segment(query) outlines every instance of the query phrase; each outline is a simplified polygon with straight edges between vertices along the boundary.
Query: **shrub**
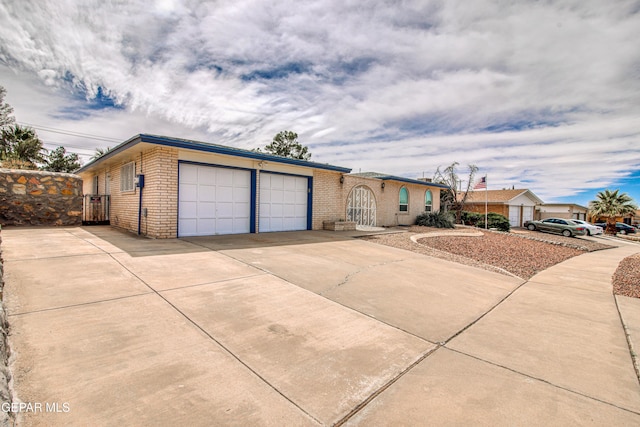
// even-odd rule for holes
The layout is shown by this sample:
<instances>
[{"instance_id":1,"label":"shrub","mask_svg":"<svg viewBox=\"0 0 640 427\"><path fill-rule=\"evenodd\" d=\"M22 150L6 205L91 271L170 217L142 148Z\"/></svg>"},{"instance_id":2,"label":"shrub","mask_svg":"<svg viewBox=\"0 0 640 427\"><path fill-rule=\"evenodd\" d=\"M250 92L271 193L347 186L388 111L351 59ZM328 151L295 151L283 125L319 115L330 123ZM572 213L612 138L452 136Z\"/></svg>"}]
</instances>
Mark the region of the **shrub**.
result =
<instances>
[{"instance_id":1,"label":"shrub","mask_svg":"<svg viewBox=\"0 0 640 427\"><path fill-rule=\"evenodd\" d=\"M510 230L510 224L508 218L500 214L491 212L487 214L488 224L488 228L492 229L496 229L500 231L509 232ZM481 220L477 223L477 227L483 228L485 227L484 220L484 215L482 215Z\"/></svg>"},{"instance_id":2,"label":"shrub","mask_svg":"<svg viewBox=\"0 0 640 427\"><path fill-rule=\"evenodd\" d=\"M425 212L417 217L416 224L420 226L425 226L439 228L454 228L454 220L453 216L449 213L439 212Z\"/></svg>"},{"instance_id":3,"label":"shrub","mask_svg":"<svg viewBox=\"0 0 640 427\"><path fill-rule=\"evenodd\" d=\"M484 214L482 214L475 212L463 211L461 214L461 218L462 224L466 225L477 226L478 222L482 220L484 225Z\"/></svg>"},{"instance_id":4,"label":"shrub","mask_svg":"<svg viewBox=\"0 0 640 427\"><path fill-rule=\"evenodd\" d=\"M491 228L506 232L510 231L510 227L509 220L504 216L500 214L489 212L487 216L488 222L488 228ZM461 216L463 224L468 225L475 226L481 228L485 228L485 215L480 213L474 212L470 212L464 211Z\"/></svg>"}]
</instances>

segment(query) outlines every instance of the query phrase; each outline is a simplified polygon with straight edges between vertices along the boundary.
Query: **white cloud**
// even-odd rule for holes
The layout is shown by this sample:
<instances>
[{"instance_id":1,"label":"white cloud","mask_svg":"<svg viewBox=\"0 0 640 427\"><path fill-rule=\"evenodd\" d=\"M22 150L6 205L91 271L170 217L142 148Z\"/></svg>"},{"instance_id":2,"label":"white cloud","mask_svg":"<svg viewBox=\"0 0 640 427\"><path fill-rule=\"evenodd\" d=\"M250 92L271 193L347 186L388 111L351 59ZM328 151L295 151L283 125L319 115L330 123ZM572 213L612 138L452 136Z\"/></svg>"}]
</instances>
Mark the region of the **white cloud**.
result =
<instances>
[{"instance_id":1,"label":"white cloud","mask_svg":"<svg viewBox=\"0 0 640 427\"><path fill-rule=\"evenodd\" d=\"M553 198L612 183L640 168L640 123L640 54L636 42L640 37L640 2L631 0L611 2L569 0L553 2L436 1L312 2L239 0L207 1L170 0L105 2L101 1L45 0L36 3L14 0L0 3L0 61L19 75L0 74L19 119L55 127L128 137L139 132L162 133L248 148L265 145L280 129L296 130L311 147L315 160L404 175L432 175L436 167L454 162L478 164L500 186L527 185L540 195ZM37 89L33 94L47 100L41 106L16 94L25 82ZM99 108L97 101L117 103L123 109Z\"/></svg>"}]
</instances>

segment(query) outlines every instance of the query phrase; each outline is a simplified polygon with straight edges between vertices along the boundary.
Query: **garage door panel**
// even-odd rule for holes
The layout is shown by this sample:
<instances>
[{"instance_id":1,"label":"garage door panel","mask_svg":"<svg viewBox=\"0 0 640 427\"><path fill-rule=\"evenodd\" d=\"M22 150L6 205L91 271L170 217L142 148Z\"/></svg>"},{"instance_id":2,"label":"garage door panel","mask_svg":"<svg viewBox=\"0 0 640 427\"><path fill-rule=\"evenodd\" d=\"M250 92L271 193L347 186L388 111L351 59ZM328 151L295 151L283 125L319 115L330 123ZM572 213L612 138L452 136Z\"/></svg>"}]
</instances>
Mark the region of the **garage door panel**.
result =
<instances>
[{"instance_id":1,"label":"garage door panel","mask_svg":"<svg viewBox=\"0 0 640 427\"><path fill-rule=\"evenodd\" d=\"M243 202L243 203L251 199L251 192L250 188L236 188L236 191L234 191L233 196L233 201L237 203Z\"/></svg>"},{"instance_id":2,"label":"garage door panel","mask_svg":"<svg viewBox=\"0 0 640 427\"><path fill-rule=\"evenodd\" d=\"M271 203L281 204L284 200L284 194L282 190L280 189L272 189L270 193L271 195Z\"/></svg>"},{"instance_id":3,"label":"garage door panel","mask_svg":"<svg viewBox=\"0 0 640 427\"><path fill-rule=\"evenodd\" d=\"M184 167L184 166L180 168L180 173L179 178L181 183L192 183L194 184L198 182L198 170L194 168Z\"/></svg>"},{"instance_id":4,"label":"garage door panel","mask_svg":"<svg viewBox=\"0 0 640 427\"><path fill-rule=\"evenodd\" d=\"M284 180L283 186L285 190L292 191L294 191L296 188L296 182L295 178L291 177L285 177Z\"/></svg>"},{"instance_id":5,"label":"garage door panel","mask_svg":"<svg viewBox=\"0 0 640 427\"><path fill-rule=\"evenodd\" d=\"M243 219L249 217L251 213L251 205L248 203L235 202L233 207L234 211L234 217L239 217Z\"/></svg>"},{"instance_id":6,"label":"garage door panel","mask_svg":"<svg viewBox=\"0 0 640 427\"><path fill-rule=\"evenodd\" d=\"M179 226L181 231L186 235L195 235L195 234L197 230L197 222L195 218L193 219L180 219L179 222Z\"/></svg>"},{"instance_id":7,"label":"garage door panel","mask_svg":"<svg viewBox=\"0 0 640 427\"><path fill-rule=\"evenodd\" d=\"M305 220L306 221L307 210L305 206L297 205L295 205L295 211L294 215L299 218L304 218ZM306 222L305 223L306 226Z\"/></svg>"},{"instance_id":8,"label":"garage door panel","mask_svg":"<svg viewBox=\"0 0 640 427\"><path fill-rule=\"evenodd\" d=\"M518 206L509 206L509 220L510 224L512 227L516 227L520 226L520 207Z\"/></svg>"},{"instance_id":9,"label":"garage door panel","mask_svg":"<svg viewBox=\"0 0 640 427\"><path fill-rule=\"evenodd\" d=\"M295 191L285 191L283 194L283 202L286 204L294 204L296 200L296 195Z\"/></svg>"},{"instance_id":10,"label":"garage door panel","mask_svg":"<svg viewBox=\"0 0 640 427\"><path fill-rule=\"evenodd\" d=\"M260 198L259 229L264 232L275 231L284 231L303 230L307 229L308 201L308 191L309 177L304 177L273 174L265 172L260 175Z\"/></svg>"},{"instance_id":11,"label":"garage door panel","mask_svg":"<svg viewBox=\"0 0 640 427\"><path fill-rule=\"evenodd\" d=\"M208 167L199 167L198 170L198 181L201 185L203 184L216 185L216 170L212 168Z\"/></svg>"},{"instance_id":12,"label":"garage door panel","mask_svg":"<svg viewBox=\"0 0 640 427\"><path fill-rule=\"evenodd\" d=\"M217 205L216 212L216 216L219 218L232 218L234 213L233 210L233 203L231 202L218 202Z\"/></svg>"},{"instance_id":13,"label":"garage door panel","mask_svg":"<svg viewBox=\"0 0 640 427\"><path fill-rule=\"evenodd\" d=\"M203 202L215 202L216 199L215 194L215 186L211 186L207 185L205 186L200 186L197 191L198 195L198 201Z\"/></svg>"},{"instance_id":14,"label":"garage door panel","mask_svg":"<svg viewBox=\"0 0 640 427\"><path fill-rule=\"evenodd\" d=\"M231 169L220 168L216 168L216 176L217 182L215 183L219 186L223 186L232 187L233 185L233 179L234 171Z\"/></svg>"},{"instance_id":15,"label":"garage door panel","mask_svg":"<svg viewBox=\"0 0 640 427\"><path fill-rule=\"evenodd\" d=\"M244 171L233 171L233 177L232 175L233 185L235 187L242 187L249 188L250 186L250 176Z\"/></svg>"},{"instance_id":16,"label":"garage door panel","mask_svg":"<svg viewBox=\"0 0 640 427\"><path fill-rule=\"evenodd\" d=\"M214 218L200 218L198 221L198 233L202 234L206 233L211 234L215 233L216 229L216 219Z\"/></svg>"},{"instance_id":17,"label":"garage door panel","mask_svg":"<svg viewBox=\"0 0 640 427\"><path fill-rule=\"evenodd\" d=\"M270 181L270 188L273 190L282 190L284 186L283 182L285 177L276 175L271 175Z\"/></svg>"},{"instance_id":18,"label":"garage door panel","mask_svg":"<svg viewBox=\"0 0 640 427\"><path fill-rule=\"evenodd\" d=\"M306 206L307 200L307 190L308 189L304 188L304 191L299 191L295 193L295 199L294 199L296 204L301 204L299 205L305 204Z\"/></svg>"},{"instance_id":19,"label":"garage door panel","mask_svg":"<svg viewBox=\"0 0 640 427\"><path fill-rule=\"evenodd\" d=\"M206 202L201 202L197 204L197 214L196 218L206 218L208 219L216 217L216 203Z\"/></svg>"},{"instance_id":20,"label":"garage door panel","mask_svg":"<svg viewBox=\"0 0 640 427\"><path fill-rule=\"evenodd\" d=\"M182 164L180 168L179 181L179 206L178 232L179 236L189 236L240 233L249 233L251 225L251 171L239 170L203 165Z\"/></svg>"},{"instance_id":21,"label":"garage door panel","mask_svg":"<svg viewBox=\"0 0 640 427\"><path fill-rule=\"evenodd\" d=\"M197 199L197 186L194 184L184 184L184 183L179 186L180 199L186 201L196 201Z\"/></svg>"},{"instance_id":22,"label":"garage door panel","mask_svg":"<svg viewBox=\"0 0 640 427\"><path fill-rule=\"evenodd\" d=\"M271 219L277 218L281 218L284 214L284 208L282 204L271 204Z\"/></svg>"},{"instance_id":23,"label":"garage door panel","mask_svg":"<svg viewBox=\"0 0 640 427\"><path fill-rule=\"evenodd\" d=\"M233 200L234 188L232 187L222 186L223 187L220 186L216 187L215 199L219 202L232 202Z\"/></svg>"}]
</instances>

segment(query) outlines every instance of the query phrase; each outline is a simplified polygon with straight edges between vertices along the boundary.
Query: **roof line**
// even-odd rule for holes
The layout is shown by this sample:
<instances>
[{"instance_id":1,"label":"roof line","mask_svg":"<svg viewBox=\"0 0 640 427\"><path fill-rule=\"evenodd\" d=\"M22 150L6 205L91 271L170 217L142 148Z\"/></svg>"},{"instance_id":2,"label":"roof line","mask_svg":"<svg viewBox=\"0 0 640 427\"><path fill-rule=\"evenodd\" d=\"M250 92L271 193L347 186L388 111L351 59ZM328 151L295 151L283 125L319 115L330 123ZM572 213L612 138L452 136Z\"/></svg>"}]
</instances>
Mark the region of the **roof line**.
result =
<instances>
[{"instance_id":1,"label":"roof line","mask_svg":"<svg viewBox=\"0 0 640 427\"><path fill-rule=\"evenodd\" d=\"M165 146L188 149L219 154L248 158L306 167L347 173L351 172L351 168L347 168L326 164L284 157L208 143L184 139L146 134L138 134L115 147L104 155L90 162L79 169L76 173L80 173L86 170L90 167L142 142L150 143Z\"/></svg>"}]
</instances>

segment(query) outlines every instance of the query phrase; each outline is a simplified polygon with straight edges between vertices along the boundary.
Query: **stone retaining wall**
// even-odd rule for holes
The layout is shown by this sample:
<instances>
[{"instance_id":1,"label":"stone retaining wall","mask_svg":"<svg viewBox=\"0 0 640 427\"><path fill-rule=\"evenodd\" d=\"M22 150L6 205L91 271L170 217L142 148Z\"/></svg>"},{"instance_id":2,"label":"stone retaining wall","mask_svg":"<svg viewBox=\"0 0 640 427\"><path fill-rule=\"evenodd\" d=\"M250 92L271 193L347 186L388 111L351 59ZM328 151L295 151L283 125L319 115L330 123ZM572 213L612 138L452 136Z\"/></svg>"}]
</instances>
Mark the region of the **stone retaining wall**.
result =
<instances>
[{"instance_id":1,"label":"stone retaining wall","mask_svg":"<svg viewBox=\"0 0 640 427\"><path fill-rule=\"evenodd\" d=\"M9 382L11 378L9 367L9 349L7 343L7 338L9 326L7 320L3 300L4 281L3 280L3 264L1 244L2 240L0 227L0 405L12 404L12 396L10 391ZM0 412L0 426L2 427L14 425L13 413L4 410Z\"/></svg>"},{"instance_id":2,"label":"stone retaining wall","mask_svg":"<svg viewBox=\"0 0 640 427\"><path fill-rule=\"evenodd\" d=\"M82 180L79 176L71 174L41 171L6 169L0 169L0 225L56 225L60 226L80 225L82 221Z\"/></svg>"}]
</instances>

